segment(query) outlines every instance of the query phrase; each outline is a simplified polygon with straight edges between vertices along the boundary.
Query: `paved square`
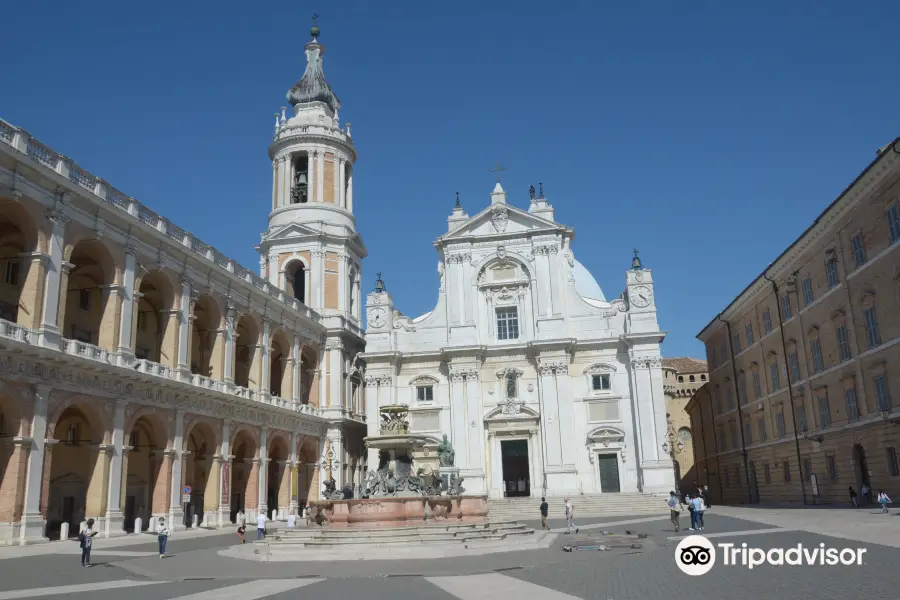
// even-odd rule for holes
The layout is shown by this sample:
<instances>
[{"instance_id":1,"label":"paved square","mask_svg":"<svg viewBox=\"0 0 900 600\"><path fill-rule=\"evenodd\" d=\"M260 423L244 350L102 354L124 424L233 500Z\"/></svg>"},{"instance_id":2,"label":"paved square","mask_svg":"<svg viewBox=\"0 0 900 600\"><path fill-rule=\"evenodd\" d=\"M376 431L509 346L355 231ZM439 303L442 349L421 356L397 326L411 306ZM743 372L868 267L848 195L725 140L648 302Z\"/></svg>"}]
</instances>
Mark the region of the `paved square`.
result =
<instances>
[{"instance_id":1,"label":"paved square","mask_svg":"<svg viewBox=\"0 0 900 600\"><path fill-rule=\"evenodd\" d=\"M343 600L347 598L437 600L662 600L699 596L727 600L792 597L842 600L861 597L886 598L900 589L900 548L885 545L898 538L900 519L857 511L801 509L776 511L724 507L709 514L703 533L712 544L731 543L765 550L802 545L806 548L866 548L862 566L840 566L725 566L720 555L709 574L691 578L680 571L674 559L675 547L690 531L675 532L667 518L651 517L585 519L580 534L560 534L553 548L436 560L415 560L323 562L257 562L219 556L218 552L236 543L232 532L195 538L174 536L170 541L171 558L159 559L153 539L98 542L93 569L80 568L77 544L51 544L38 549L21 549L27 556L15 557L16 548L4 549L0 563L0 600L19 598L90 598L94 600L234 600L314 598L318 600ZM640 549L628 550L562 552L563 543L601 538L604 531L621 534L626 530L649 534ZM849 535L844 528L865 532L876 529L883 532L882 544L821 534L821 528L833 529L836 536Z\"/></svg>"}]
</instances>

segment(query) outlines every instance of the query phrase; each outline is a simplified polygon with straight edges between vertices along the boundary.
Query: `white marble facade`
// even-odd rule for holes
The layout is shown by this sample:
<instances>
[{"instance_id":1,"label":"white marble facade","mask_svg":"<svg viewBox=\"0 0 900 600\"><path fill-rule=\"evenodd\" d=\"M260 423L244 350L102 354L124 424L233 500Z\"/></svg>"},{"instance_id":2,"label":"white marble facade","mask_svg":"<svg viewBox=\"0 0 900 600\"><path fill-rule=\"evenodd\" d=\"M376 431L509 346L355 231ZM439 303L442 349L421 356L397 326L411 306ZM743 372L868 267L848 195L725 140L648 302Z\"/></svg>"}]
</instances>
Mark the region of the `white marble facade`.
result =
<instances>
[{"instance_id":1,"label":"white marble facade","mask_svg":"<svg viewBox=\"0 0 900 600\"><path fill-rule=\"evenodd\" d=\"M572 248L575 231L554 221L554 210L544 197L531 199L528 211L510 205L499 182L488 207L470 218L458 204L448 220L448 232L437 239L439 299L433 311L412 319L399 312L381 279L367 298L366 363L366 407L369 436L379 433L379 405L408 404L411 430L438 440L447 433L456 451L456 462L468 493L486 493L495 499L505 495L558 496L583 493L666 492L674 485L670 459L662 450L667 428L660 355L664 334L658 327L651 271L643 268L636 257L626 276L626 293L609 302L589 272L575 259ZM367 464L378 464L372 455Z\"/></svg>"}]
</instances>

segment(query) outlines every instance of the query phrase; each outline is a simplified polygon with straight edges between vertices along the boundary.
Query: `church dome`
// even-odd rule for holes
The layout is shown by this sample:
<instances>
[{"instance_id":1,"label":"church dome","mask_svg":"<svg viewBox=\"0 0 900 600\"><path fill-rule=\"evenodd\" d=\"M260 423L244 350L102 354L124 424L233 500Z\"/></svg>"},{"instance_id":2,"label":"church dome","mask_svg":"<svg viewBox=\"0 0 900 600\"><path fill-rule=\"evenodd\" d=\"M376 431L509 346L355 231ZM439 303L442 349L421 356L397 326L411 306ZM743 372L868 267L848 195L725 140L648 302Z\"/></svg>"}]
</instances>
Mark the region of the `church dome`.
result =
<instances>
[{"instance_id":1,"label":"church dome","mask_svg":"<svg viewBox=\"0 0 900 600\"><path fill-rule=\"evenodd\" d=\"M599 285L590 273L578 260L574 261L573 271L575 279L575 288L577 293L583 298L606 303L606 299Z\"/></svg>"},{"instance_id":2,"label":"church dome","mask_svg":"<svg viewBox=\"0 0 900 600\"><path fill-rule=\"evenodd\" d=\"M293 106L315 102L325 103L333 113L337 113L341 105L338 98L325 79L322 63L322 55L325 49L315 39L306 46L307 66L302 78L287 92L287 100Z\"/></svg>"}]
</instances>

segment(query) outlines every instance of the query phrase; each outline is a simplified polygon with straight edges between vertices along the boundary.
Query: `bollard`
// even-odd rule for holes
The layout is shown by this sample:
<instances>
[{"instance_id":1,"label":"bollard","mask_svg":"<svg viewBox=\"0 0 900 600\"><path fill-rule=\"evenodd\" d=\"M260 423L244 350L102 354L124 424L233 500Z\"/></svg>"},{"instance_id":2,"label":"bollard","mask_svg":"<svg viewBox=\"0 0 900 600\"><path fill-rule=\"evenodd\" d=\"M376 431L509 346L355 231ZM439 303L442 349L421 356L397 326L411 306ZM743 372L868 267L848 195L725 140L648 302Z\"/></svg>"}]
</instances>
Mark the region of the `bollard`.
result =
<instances>
[{"instance_id":1,"label":"bollard","mask_svg":"<svg viewBox=\"0 0 900 600\"><path fill-rule=\"evenodd\" d=\"M69 523L61 523L60 536L60 541L64 541L68 540L69 536Z\"/></svg>"},{"instance_id":2,"label":"bollard","mask_svg":"<svg viewBox=\"0 0 900 600\"><path fill-rule=\"evenodd\" d=\"M137 517L136 519L135 517L134 523L133 532L139 534L142 532L143 528L143 523L141 518Z\"/></svg>"},{"instance_id":3,"label":"bollard","mask_svg":"<svg viewBox=\"0 0 900 600\"><path fill-rule=\"evenodd\" d=\"M158 520L159 518L154 516L150 518L149 523L149 529L150 533L156 533L156 532L158 528Z\"/></svg>"},{"instance_id":4,"label":"bollard","mask_svg":"<svg viewBox=\"0 0 900 600\"><path fill-rule=\"evenodd\" d=\"M197 514L194 514L192 518L192 522L191 527L196 529L199 525L199 519Z\"/></svg>"},{"instance_id":5,"label":"bollard","mask_svg":"<svg viewBox=\"0 0 900 600\"><path fill-rule=\"evenodd\" d=\"M273 509L271 513L271 518L270 520L274 521L277 519L278 513L276 509Z\"/></svg>"}]
</instances>

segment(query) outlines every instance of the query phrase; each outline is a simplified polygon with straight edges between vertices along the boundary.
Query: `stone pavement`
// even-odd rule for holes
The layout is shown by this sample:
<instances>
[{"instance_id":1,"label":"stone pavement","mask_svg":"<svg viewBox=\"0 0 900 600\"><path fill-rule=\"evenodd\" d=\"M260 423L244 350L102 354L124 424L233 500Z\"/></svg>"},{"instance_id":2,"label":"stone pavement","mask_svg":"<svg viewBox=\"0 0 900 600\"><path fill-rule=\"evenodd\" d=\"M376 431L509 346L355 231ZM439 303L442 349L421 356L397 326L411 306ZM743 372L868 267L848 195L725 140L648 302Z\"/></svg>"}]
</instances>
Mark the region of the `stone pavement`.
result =
<instances>
[{"instance_id":1,"label":"stone pavement","mask_svg":"<svg viewBox=\"0 0 900 600\"><path fill-rule=\"evenodd\" d=\"M674 548L684 531L676 534L667 519L614 525L620 518L585 520L581 535L559 535L557 544L551 549L439 560L379 561L320 563L257 563L220 557L217 552L234 543L234 533L201 539L172 539L173 559L127 555L98 558L95 569L80 569L77 556L56 554L0 560L0 600L27 598L65 600L224 600L286 599L343 600L353 597L382 600L404 597L416 600L660 600L697 596L719 600L802 598L845 600L852 598L892 598L900 587L900 549L827 537L803 529L826 526L839 518L864 520L870 516L838 514L830 521L807 511L795 511L787 529L768 522L780 515L753 508L714 508L707 517L705 532L713 543L742 542L764 549L796 546L867 547L862 566L740 567L716 565L708 575L690 578L679 571L674 560ZM651 543L635 552L562 552L559 545L587 537L604 528L619 534L626 529L648 533ZM900 519L883 517L884 528L900 527ZM754 521L724 515L747 510ZM141 544L120 548L120 552L143 552Z\"/></svg>"}]
</instances>

